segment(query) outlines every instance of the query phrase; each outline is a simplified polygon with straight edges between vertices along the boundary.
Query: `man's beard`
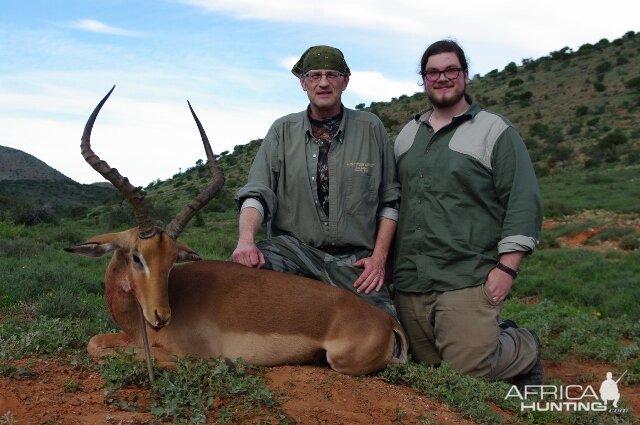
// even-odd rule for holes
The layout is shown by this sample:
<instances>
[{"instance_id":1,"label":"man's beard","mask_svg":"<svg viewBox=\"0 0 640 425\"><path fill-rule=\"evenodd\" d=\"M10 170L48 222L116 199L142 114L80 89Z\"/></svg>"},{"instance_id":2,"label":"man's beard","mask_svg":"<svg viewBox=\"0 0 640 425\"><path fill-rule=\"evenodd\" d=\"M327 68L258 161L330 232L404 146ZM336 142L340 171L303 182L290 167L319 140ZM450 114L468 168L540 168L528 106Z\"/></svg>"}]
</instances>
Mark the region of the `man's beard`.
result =
<instances>
[{"instance_id":1,"label":"man's beard","mask_svg":"<svg viewBox=\"0 0 640 425\"><path fill-rule=\"evenodd\" d=\"M447 108L456 105L459 101L465 97L466 84L464 88L460 93L453 97L439 97L437 98L431 94L432 93L427 92L427 96L432 105L439 108Z\"/></svg>"}]
</instances>

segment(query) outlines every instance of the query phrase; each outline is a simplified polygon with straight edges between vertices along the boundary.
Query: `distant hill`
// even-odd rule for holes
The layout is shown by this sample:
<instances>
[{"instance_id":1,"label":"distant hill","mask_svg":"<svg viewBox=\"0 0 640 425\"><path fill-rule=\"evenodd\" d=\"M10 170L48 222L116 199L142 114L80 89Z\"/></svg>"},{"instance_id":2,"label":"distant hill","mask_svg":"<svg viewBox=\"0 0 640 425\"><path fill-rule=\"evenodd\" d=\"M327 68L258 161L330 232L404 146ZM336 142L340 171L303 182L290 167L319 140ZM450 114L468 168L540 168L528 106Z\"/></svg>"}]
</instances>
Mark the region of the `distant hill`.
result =
<instances>
[{"instance_id":1,"label":"distant hill","mask_svg":"<svg viewBox=\"0 0 640 425\"><path fill-rule=\"evenodd\" d=\"M8 147L0 146L0 180L33 180L64 181L71 182L74 181L35 157L22 151Z\"/></svg>"},{"instance_id":2,"label":"distant hill","mask_svg":"<svg viewBox=\"0 0 640 425\"><path fill-rule=\"evenodd\" d=\"M101 204L113 197L115 193L114 189L111 185L98 184L86 185L78 183L59 172L42 161L27 153L8 147L0 146L0 217L7 216L18 222L33 224L43 221L50 221L61 215L82 215L88 210Z\"/></svg>"}]
</instances>

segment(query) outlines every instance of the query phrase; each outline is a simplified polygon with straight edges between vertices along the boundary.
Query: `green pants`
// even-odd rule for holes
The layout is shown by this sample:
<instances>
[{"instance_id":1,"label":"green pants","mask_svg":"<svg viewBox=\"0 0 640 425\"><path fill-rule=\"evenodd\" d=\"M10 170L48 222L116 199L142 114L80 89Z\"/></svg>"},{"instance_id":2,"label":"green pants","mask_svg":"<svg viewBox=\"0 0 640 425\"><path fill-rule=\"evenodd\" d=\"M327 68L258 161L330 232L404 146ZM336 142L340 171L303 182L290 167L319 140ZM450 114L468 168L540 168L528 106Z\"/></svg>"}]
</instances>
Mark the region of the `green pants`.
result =
<instances>
[{"instance_id":1,"label":"green pants","mask_svg":"<svg viewBox=\"0 0 640 425\"><path fill-rule=\"evenodd\" d=\"M499 326L499 315L502 305L495 304L488 295L485 285L446 292L414 293L395 291L394 300L400 320L407 334L410 345L410 352L414 360L437 366L442 361L446 361L454 368L473 376L480 376L492 379L508 379L529 371L534 366L537 356L537 346L535 338L529 330L522 328L510 328L502 330Z\"/></svg>"},{"instance_id":2,"label":"green pants","mask_svg":"<svg viewBox=\"0 0 640 425\"><path fill-rule=\"evenodd\" d=\"M379 308L397 318L397 315L389 294L388 288L385 286L378 292L372 290L369 294L357 293L353 285L364 270L351 265L360 258L369 257L372 251L358 248L347 249L339 253L330 254L310 246L304 244L292 236L277 236L266 240L258 242L257 246L266 258L264 268L276 271L285 272L303 276L322 281L336 287L342 288L354 293L369 304Z\"/></svg>"}]
</instances>

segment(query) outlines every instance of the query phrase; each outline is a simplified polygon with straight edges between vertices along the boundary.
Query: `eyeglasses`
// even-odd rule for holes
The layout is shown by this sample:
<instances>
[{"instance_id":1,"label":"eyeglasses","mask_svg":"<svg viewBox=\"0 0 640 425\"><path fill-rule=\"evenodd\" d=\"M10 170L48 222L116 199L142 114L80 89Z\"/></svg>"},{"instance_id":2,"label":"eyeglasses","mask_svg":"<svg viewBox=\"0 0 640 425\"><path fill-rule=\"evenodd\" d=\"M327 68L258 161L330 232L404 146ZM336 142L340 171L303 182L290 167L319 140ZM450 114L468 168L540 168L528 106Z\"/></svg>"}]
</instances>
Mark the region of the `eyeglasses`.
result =
<instances>
[{"instance_id":1,"label":"eyeglasses","mask_svg":"<svg viewBox=\"0 0 640 425\"><path fill-rule=\"evenodd\" d=\"M457 78L462 70L462 68L448 68L443 71L432 69L425 71L421 72L421 74L427 81L434 82L438 80L443 73L445 77L450 80L453 80Z\"/></svg>"},{"instance_id":2,"label":"eyeglasses","mask_svg":"<svg viewBox=\"0 0 640 425\"><path fill-rule=\"evenodd\" d=\"M312 82L316 83L321 81L323 76L325 76L327 80L331 83L336 82L339 78L344 76L346 74L336 71L328 71L324 72L316 71L312 71L304 74L303 73L304 77Z\"/></svg>"}]
</instances>

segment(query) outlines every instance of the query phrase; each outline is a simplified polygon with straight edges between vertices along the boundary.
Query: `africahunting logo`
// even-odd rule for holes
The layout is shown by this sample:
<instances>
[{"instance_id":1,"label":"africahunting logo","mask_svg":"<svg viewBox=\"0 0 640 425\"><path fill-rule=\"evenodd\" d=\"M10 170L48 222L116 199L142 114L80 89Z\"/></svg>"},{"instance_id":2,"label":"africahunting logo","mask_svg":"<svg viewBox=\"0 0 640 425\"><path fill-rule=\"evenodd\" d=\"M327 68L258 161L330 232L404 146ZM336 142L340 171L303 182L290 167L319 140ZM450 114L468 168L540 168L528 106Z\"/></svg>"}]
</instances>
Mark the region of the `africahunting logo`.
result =
<instances>
[{"instance_id":1,"label":"africahunting logo","mask_svg":"<svg viewBox=\"0 0 640 425\"><path fill-rule=\"evenodd\" d=\"M568 411L585 411L619 413L626 413L629 409L617 407L621 397L618 384L627 372L627 370L615 381L611 372L607 372L606 378L601 384L597 392L592 385L528 385L521 389L514 385L510 389L504 399L516 398L520 400L521 412L530 411Z\"/></svg>"}]
</instances>

